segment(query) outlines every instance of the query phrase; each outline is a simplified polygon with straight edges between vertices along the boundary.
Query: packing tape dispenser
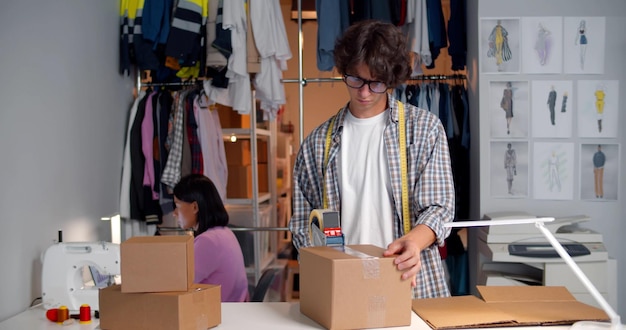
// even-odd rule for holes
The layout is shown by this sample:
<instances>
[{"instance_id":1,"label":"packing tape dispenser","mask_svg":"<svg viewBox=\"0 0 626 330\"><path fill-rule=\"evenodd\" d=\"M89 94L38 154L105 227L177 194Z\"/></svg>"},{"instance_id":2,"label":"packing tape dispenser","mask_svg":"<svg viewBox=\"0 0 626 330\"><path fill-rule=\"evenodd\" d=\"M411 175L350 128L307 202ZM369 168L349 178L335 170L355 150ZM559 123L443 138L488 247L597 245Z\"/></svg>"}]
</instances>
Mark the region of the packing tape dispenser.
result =
<instances>
[{"instance_id":1,"label":"packing tape dispenser","mask_svg":"<svg viewBox=\"0 0 626 330\"><path fill-rule=\"evenodd\" d=\"M309 219L309 237L313 246L343 246L345 243L344 236L341 230L339 212L328 209L313 209L310 214Z\"/></svg>"}]
</instances>

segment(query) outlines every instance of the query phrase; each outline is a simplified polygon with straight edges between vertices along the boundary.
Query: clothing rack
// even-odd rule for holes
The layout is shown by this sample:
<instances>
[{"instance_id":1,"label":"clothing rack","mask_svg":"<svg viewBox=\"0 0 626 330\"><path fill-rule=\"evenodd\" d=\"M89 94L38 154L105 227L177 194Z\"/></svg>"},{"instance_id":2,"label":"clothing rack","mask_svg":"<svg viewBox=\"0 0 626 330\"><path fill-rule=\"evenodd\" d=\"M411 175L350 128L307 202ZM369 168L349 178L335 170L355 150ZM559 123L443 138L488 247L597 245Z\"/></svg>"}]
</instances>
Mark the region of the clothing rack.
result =
<instances>
[{"instance_id":1,"label":"clothing rack","mask_svg":"<svg viewBox=\"0 0 626 330\"><path fill-rule=\"evenodd\" d=\"M194 79L177 82L169 82L155 83L149 82L151 83L146 83L140 82L139 85L141 87L157 87L178 86L200 86L204 80L195 78Z\"/></svg>"},{"instance_id":2,"label":"clothing rack","mask_svg":"<svg viewBox=\"0 0 626 330\"><path fill-rule=\"evenodd\" d=\"M460 79L464 80L467 77L463 74L454 74L452 75L422 75L410 77L407 81L413 81L417 80L421 81L428 80L451 80ZM300 82L305 87L310 81L311 83L318 82L332 82L341 81L344 79L341 77L329 77L327 78L307 78L297 79L293 78L287 79L282 79L281 82L286 83L296 83Z\"/></svg>"}]
</instances>

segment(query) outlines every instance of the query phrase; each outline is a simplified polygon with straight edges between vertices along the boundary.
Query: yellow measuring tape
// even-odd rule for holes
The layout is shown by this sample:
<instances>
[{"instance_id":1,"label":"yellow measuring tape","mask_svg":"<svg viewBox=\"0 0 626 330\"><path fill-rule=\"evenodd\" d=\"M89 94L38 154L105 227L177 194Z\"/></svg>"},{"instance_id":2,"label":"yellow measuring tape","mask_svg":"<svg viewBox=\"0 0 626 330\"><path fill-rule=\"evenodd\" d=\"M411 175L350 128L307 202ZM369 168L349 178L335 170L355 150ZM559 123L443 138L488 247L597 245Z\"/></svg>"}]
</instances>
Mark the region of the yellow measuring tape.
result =
<instances>
[{"instance_id":1,"label":"yellow measuring tape","mask_svg":"<svg viewBox=\"0 0 626 330\"><path fill-rule=\"evenodd\" d=\"M406 126L404 108L403 103L398 101L399 115L399 144L400 164L402 184L402 192L401 196L402 200L402 209L404 234L407 234L411 229L411 225L409 209L409 201L407 175L408 169L407 165L406 148ZM330 122L326 135L324 154L324 170L323 177L325 177L328 161L330 145L332 138L332 132L336 116L333 116ZM326 188L326 183L324 178L323 183L323 208L328 209L328 200Z\"/></svg>"},{"instance_id":2,"label":"yellow measuring tape","mask_svg":"<svg viewBox=\"0 0 626 330\"><path fill-rule=\"evenodd\" d=\"M327 131L326 136L324 152L323 183L323 208L326 209L328 208L328 199L325 178L327 169L329 153L330 146L333 128L336 117L336 115L332 117L332 118Z\"/></svg>"},{"instance_id":3,"label":"yellow measuring tape","mask_svg":"<svg viewBox=\"0 0 626 330\"><path fill-rule=\"evenodd\" d=\"M403 224L404 234L407 234L411 229L411 225L409 209L408 182L407 171L408 173L406 150L406 127L404 107L403 102L398 102L399 114L399 143L400 163L402 186L402 192L401 199L402 197Z\"/></svg>"}]
</instances>

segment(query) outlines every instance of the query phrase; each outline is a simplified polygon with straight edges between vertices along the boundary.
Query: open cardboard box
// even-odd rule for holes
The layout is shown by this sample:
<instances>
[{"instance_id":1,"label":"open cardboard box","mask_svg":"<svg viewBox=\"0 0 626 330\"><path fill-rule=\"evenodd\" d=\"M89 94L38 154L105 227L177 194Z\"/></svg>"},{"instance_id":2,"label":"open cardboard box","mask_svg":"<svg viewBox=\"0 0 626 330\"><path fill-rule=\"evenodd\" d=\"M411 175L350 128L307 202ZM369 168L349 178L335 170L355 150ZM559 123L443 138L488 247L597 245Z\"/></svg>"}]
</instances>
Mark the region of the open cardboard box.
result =
<instances>
[{"instance_id":1,"label":"open cardboard box","mask_svg":"<svg viewBox=\"0 0 626 330\"><path fill-rule=\"evenodd\" d=\"M432 329L478 328L516 326L567 325L579 321L608 321L609 317L603 310L587 305L576 300L572 294L564 287L526 286L477 286L482 299L472 296L457 296L444 298L414 299L411 307Z\"/></svg>"}]
</instances>

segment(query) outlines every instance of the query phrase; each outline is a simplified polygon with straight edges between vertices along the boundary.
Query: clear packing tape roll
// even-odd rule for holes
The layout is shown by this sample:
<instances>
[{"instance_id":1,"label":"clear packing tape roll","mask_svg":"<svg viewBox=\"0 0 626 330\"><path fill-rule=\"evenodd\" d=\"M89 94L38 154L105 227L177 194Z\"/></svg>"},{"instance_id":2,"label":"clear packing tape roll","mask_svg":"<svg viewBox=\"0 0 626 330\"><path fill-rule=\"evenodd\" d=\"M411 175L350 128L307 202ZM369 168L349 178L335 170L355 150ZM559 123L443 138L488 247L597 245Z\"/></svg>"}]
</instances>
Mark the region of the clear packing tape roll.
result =
<instances>
[{"instance_id":1,"label":"clear packing tape roll","mask_svg":"<svg viewBox=\"0 0 626 330\"><path fill-rule=\"evenodd\" d=\"M309 219L309 238L313 246L323 246L327 245L327 237L325 233L325 228L340 228L339 213L336 211L329 209L313 209L310 214ZM343 245L343 236L341 236L341 245Z\"/></svg>"}]
</instances>

